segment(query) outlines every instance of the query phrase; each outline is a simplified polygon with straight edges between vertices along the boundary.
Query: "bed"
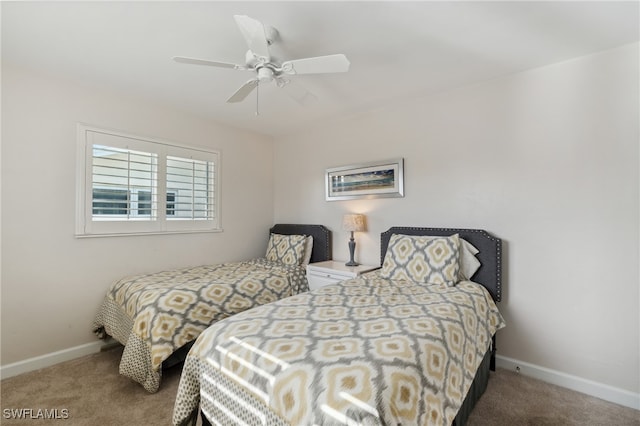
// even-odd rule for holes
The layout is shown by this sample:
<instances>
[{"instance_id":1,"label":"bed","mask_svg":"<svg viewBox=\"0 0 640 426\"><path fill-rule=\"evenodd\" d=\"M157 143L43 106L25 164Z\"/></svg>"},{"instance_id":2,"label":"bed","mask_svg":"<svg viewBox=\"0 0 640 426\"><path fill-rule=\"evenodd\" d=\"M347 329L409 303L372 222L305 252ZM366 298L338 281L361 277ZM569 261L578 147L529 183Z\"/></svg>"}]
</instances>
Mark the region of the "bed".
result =
<instances>
[{"instance_id":1,"label":"bed","mask_svg":"<svg viewBox=\"0 0 640 426\"><path fill-rule=\"evenodd\" d=\"M159 389L163 365L174 364L183 360L188 349L198 335L214 322L254 307L308 291L305 269L306 263L331 259L331 232L321 225L277 224L269 230L267 251L265 257L251 260L170 270L147 274L126 277L113 283L107 293L93 323L93 330L99 338L112 337L124 346L119 372L139 383L148 391L153 393Z\"/></svg>"},{"instance_id":2,"label":"bed","mask_svg":"<svg viewBox=\"0 0 640 426\"><path fill-rule=\"evenodd\" d=\"M202 333L190 351L185 362L174 408L173 421L175 425L194 424L200 411L204 424L269 425L338 425L353 424L376 425L463 425L475 403L486 387L495 352L495 333L505 324L495 304L501 297L501 240L481 230L393 227L381 235L381 268L358 277L256 308L215 324Z\"/></svg>"}]
</instances>

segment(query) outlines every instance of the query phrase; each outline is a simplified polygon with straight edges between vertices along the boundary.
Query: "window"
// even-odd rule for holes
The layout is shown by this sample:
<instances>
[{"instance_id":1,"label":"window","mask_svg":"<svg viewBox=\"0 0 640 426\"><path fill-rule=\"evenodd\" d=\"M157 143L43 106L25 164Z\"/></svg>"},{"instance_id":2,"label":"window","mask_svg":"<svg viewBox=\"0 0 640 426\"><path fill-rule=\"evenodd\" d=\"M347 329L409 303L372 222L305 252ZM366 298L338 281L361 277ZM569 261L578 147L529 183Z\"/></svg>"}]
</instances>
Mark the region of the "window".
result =
<instances>
[{"instance_id":1,"label":"window","mask_svg":"<svg viewBox=\"0 0 640 426\"><path fill-rule=\"evenodd\" d=\"M101 188L94 186L92 195L93 199L92 205L93 215L94 218L103 217L103 218L123 216L127 214L129 204L128 200L130 200L131 212L140 216L150 216L152 211L151 208L151 191L144 191L130 192L123 189L117 189ZM167 192L166 201L166 215L171 216L175 215L175 193Z\"/></svg>"},{"instance_id":2,"label":"window","mask_svg":"<svg viewBox=\"0 0 640 426\"><path fill-rule=\"evenodd\" d=\"M102 215L106 217L108 215L127 215L128 190L124 190L104 188L97 188L93 187L93 202L92 206L93 210L93 215Z\"/></svg>"},{"instance_id":3,"label":"window","mask_svg":"<svg viewBox=\"0 0 640 426\"><path fill-rule=\"evenodd\" d=\"M204 231L219 230L218 178L219 156L217 152L191 148L78 124L78 160L77 217L76 232L79 236L120 234Z\"/></svg>"}]
</instances>

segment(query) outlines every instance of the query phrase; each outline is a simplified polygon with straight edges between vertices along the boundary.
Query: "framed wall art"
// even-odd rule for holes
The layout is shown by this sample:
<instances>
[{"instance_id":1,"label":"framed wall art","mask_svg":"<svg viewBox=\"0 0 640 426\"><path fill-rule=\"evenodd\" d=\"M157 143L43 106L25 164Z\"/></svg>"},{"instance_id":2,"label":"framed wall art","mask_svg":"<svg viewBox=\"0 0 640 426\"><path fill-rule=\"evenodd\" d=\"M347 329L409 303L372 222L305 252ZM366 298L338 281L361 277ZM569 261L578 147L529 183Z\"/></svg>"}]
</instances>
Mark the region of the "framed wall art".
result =
<instances>
[{"instance_id":1,"label":"framed wall art","mask_svg":"<svg viewBox=\"0 0 640 426\"><path fill-rule=\"evenodd\" d=\"M327 201L388 197L404 197L403 168L403 157L390 160L330 168L327 169L325 175L326 197Z\"/></svg>"}]
</instances>

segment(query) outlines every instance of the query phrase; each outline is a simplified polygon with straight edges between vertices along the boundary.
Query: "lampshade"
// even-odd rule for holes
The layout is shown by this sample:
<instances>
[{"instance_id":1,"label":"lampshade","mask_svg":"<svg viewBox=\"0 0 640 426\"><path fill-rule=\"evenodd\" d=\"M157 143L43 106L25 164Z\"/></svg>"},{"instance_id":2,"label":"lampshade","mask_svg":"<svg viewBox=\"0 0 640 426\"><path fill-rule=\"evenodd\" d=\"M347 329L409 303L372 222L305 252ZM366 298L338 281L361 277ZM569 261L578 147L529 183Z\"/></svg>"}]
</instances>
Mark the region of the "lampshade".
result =
<instances>
[{"instance_id":1,"label":"lampshade","mask_svg":"<svg viewBox=\"0 0 640 426\"><path fill-rule=\"evenodd\" d=\"M343 217L342 226L343 230L348 231L352 231L361 232L366 230L365 221L365 216L362 214L345 214Z\"/></svg>"}]
</instances>

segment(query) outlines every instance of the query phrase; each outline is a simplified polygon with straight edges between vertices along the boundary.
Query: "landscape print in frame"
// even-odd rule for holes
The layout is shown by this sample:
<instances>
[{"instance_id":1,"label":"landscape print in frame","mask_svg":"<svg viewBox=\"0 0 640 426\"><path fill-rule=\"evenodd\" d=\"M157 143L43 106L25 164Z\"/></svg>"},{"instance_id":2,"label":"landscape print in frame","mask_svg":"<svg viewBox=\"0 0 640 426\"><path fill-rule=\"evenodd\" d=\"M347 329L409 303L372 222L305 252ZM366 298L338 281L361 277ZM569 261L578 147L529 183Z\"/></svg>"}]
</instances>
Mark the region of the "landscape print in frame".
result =
<instances>
[{"instance_id":1,"label":"landscape print in frame","mask_svg":"<svg viewBox=\"0 0 640 426\"><path fill-rule=\"evenodd\" d=\"M387 197L404 197L403 167L403 157L390 160L337 167L327 169L325 175L326 201Z\"/></svg>"}]
</instances>

